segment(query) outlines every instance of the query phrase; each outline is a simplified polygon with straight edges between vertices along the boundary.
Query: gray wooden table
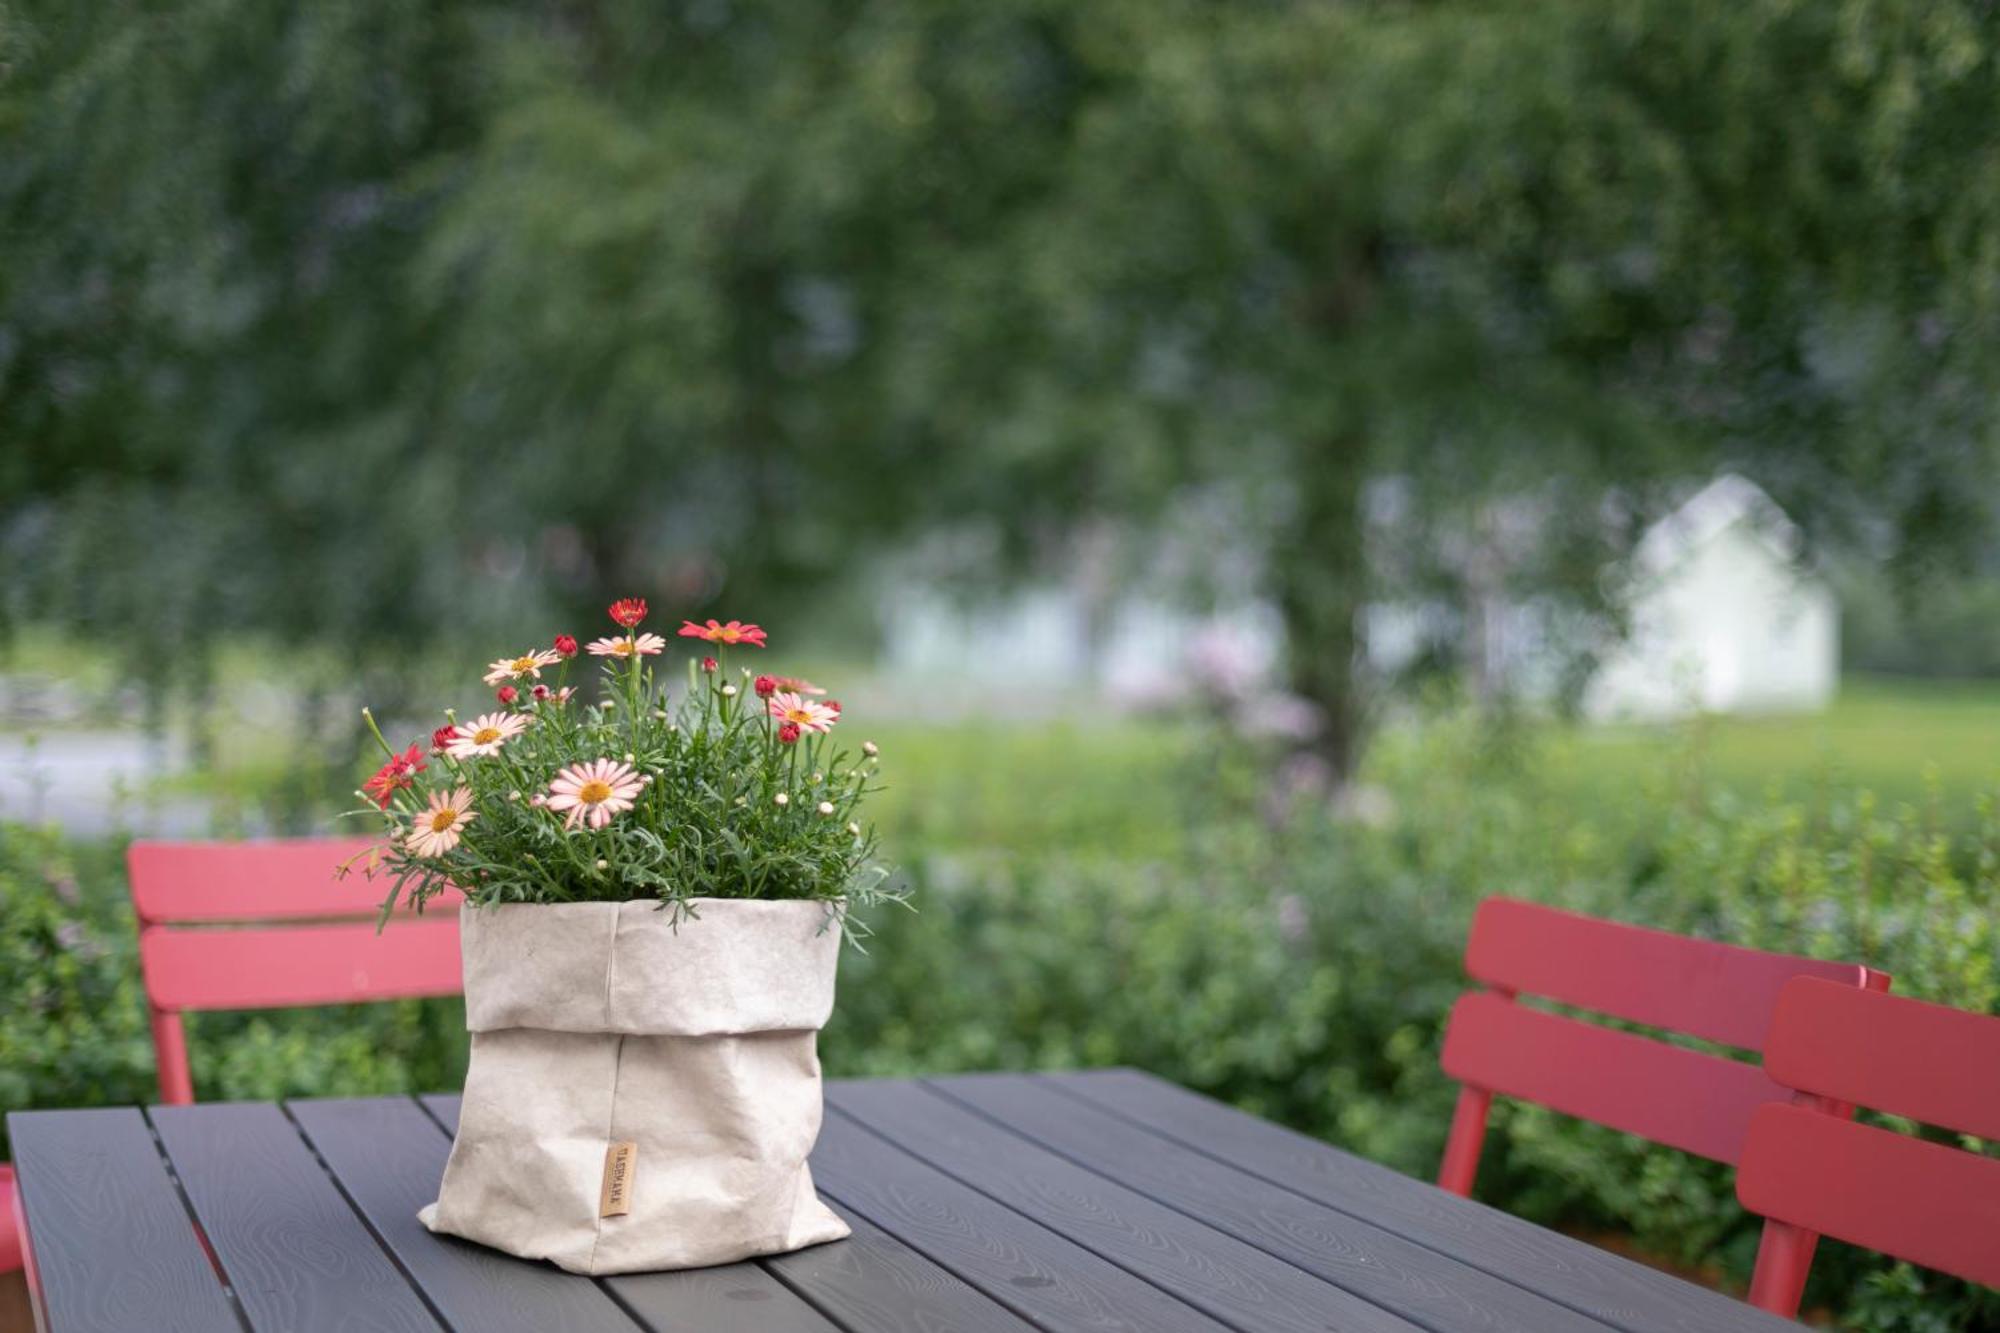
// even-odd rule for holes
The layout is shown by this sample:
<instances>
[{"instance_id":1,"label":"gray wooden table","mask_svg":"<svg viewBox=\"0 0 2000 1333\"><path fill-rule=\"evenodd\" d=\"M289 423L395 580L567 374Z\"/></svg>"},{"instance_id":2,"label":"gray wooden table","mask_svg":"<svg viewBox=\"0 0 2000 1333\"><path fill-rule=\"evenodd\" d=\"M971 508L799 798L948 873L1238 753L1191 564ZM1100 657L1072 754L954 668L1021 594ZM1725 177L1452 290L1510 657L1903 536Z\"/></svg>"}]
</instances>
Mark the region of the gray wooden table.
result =
<instances>
[{"instance_id":1,"label":"gray wooden table","mask_svg":"<svg viewBox=\"0 0 2000 1333\"><path fill-rule=\"evenodd\" d=\"M587 1279L424 1232L413 1215L434 1196L458 1113L455 1096L14 1113L10 1118L39 1317L48 1333L464 1330L468 1333L623 1333L1075 1330L1412 1333L1797 1330L1742 1304L1434 1188L1136 1072L830 1083L826 1122L811 1164L823 1195L854 1227L852 1239L781 1257L681 1273Z\"/></svg>"}]
</instances>

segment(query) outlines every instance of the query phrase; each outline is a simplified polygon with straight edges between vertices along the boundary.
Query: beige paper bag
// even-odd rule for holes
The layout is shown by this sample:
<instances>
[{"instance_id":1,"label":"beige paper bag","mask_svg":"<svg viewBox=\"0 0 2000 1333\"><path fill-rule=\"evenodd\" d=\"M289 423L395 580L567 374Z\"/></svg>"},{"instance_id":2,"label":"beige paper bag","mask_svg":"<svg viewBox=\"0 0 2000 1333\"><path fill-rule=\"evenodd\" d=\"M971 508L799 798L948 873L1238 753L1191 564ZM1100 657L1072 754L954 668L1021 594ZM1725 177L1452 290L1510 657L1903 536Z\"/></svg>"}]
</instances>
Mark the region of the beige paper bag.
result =
<instances>
[{"instance_id":1,"label":"beige paper bag","mask_svg":"<svg viewBox=\"0 0 2000 1333\"><path fill-rule=\"evenodd\" d=\"M806 1160L818 1134L823 1105L815 1035L831 1013L840 932L825 903L696 899L697 917L678 923L654 901L461 908L461 941L471 1053L458 1130L437 1201L418 1214L426 1227L587 1275L695 1267L790 1251L850 1234L816 1196Z\"/></svg>"}]
</instances>

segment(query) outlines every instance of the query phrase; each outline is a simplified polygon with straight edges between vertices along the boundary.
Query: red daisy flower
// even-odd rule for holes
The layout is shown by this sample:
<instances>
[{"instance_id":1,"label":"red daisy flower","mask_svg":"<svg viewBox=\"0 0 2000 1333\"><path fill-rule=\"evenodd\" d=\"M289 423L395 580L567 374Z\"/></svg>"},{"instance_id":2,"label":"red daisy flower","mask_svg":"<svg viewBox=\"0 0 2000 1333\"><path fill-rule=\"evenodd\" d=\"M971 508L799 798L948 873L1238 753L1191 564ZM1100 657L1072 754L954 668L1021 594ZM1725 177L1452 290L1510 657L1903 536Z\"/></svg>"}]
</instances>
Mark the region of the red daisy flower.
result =
<instances>
[{"instance_id":1,"label":"red daisy flower","mask_svg":"<svg viewBox=\"0 0 2000 1333\"><path fill-rule=\"evenodd\" d=\"M575 657L578 651L578 642L573 636L566 634L558 634L553 641L554 650L563 657Z\"/></svg>"},{"instance_id":2,"label":"red daisy flower","mask_svg":"<svg viewBox=\"0 0 2000 1333\"><path fill-rule=\"evenodd\" d=\"M728 645L744 644L749 646L764 647L766 636L762 627L733 620L724 624L710 618L704 626L686 620L679 632L679 636L697 638L713 643Z\"/></svg>"},{"instance_id":3,"label":"red daisy flower","mask_svg":"<svg viewBox=\"0 0 2000 1333\"><path fill-rule=\"evenodd\" d=\"M496 690L496 698L502 705L512 705L518 697L518 691L513 685L505 685Z\"/></svg>"},{"instance_id":4,"label":"red daisy flower","mask_svg":"<svg viewBox=\"0 0 2000 1333\"><path fill-rule=\"evenodd\" d=\"M759 697L768 699L778 688L778 683L776 679L768 675L760 675L753 681L753 689Z\"/></svg>"},{"instance_id":5,"label":"red daisy flower","mask_svg":"<svg viewBox=\"0 0 2000 1333\"><path fill-rule=\"evenodd\" d=\"M433 754L443 753L446 748L456 736L456 729L454 724L448 723L434 730L431 739Z\"/></svg>"},{"instance_id":6,"label":"red daisy flower","mask_svg":"<svg viewBox=\"0 0 2000 1333\"><path fill-rule=\"evenodd\" d=\"M713 673L719 669L719 663L717 659L711 656L706 656L701 659L701 669L706 673Z\"/></svg>"},{"instance_id":7,"label":"red daisy flower","mask_svg":"<svg viewBox=\"0 0 2000 1333\"><path fill-rule=\"evenodd\" d=\"M623 598L614 602L608 609L609 616L617 623L629 629L635 627L645 619L648 609L646 601L642 598Z\"/></svg>"},{"instance_id":8,"label":"red daisy flower","mask_svg":"<svg viewBox=\"0 0 2000 1333\"><path fill-rule=\"evenodd\" d=\"M363 789L382 809L388 807L395 792L413 785L413 775L426 767L420 743L413 743L404 755L391 757L382 767L363 784Z\"/></svg>"},{"instance_id":9,"label":"red daisy flower","mask_svg":"<svg viewBox=\"0 0 2000 1333\"><path fill-rule=\"evenodd\" d=\"M777 732L778 740L784 743L795 743L801 736L801 727L797 723L788 721L781 724Z\"/></svg>"}]
</instances>

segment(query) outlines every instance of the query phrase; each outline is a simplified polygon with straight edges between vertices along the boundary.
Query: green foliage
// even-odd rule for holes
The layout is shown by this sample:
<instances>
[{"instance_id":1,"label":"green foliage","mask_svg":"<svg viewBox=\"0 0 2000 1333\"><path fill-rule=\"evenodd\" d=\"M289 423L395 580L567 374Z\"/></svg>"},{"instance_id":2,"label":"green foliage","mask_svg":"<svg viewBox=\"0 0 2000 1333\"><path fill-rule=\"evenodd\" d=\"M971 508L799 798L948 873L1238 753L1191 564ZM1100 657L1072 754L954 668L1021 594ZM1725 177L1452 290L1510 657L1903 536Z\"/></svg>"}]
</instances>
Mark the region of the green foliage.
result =
<instances>
[{"instance_id":1,"label":"green foliage","mask_svg":"<svg viewBox=\"0 0 2000 1333\"><path fill-rule=\"evenodd\" d=\"M1781 950L1866 961L1893 972L1898 993L2000 1013L2000 814L1987 799L1966 820L1931 802L1885 806L1843 784L1759 797L1712 778L1698 743L1619 776L1580 783L1565 763L1574 739L1541 730L1497 735L1459 717L1398 728L1375 750L1367 775L1386 799L1363 820L1329 820L1317 798L1285 805L1262 781L1265 758L1221 742L1170 745L1160 736L1057 733L1055 765L1092 800L1128 799L1135 836L1105 848L1039 818L1050 751L1021 743L984 752L1011 757L1011 778L940 790L977 807L1014 788L1010 807L913 815L907 883L922 891L922 912L881 914L869 953L844 957L838 1004L821 1044L829 1076L1122 1063L1143 1067L1423 1177L1435 1171L1455 1091L1437 1067L1443 1017L1465 984L1459 961L1472 910L1481 895L1500 890L1617 918ZM0 1097L9 1107L142 1101L152 1096L151 1064L116 848L66 847L51 834L0 828L0 962ZM1735 1207L1726 1171L1534 1108L1501 1105L1486 1152L1480 1195L1516 1213L1744 1283L1758 1228ZM365 1093L454 1086L463 1072L462 1010L429 1001L300 1014L196 1016L191 1025L201 1097ZM2000 1319L1995 1295L1832 1243L1821 1247L1809 1300L1870 1333L1971 1333Z\"/></svg>"},{"instance_id":2,"label":"green foliage","mask_svg":"<svg viewBox=\"0 0 2000 1333\"><path fill-rule=\"evenodd\" d=\"M45 1107L143 1104L158 1100L157 1082L120 845L70 845L53 831L0 823L0 1040L0 1111ZM413 1001L268 1014L198 1014L185 1017L197 1096L205 1100L344 1093L421 1091L454 1086L462 1080L467 1045L461 1001Z\"/></svg>"},{"instance_id":3,"label":"green foliage","mask_svg":"<svg viewBox=\"0 0 2000 1333\"><path fill-rule=\"evenodd\" d=\"M646 612L641 602L625 633L589 645L602 664L599 699L590 705L566 682L578 644L565 638L568 654L543 649L495 662L486 679L509 700L497 711L438 729L428 761L421 740L400 753L375 732L388 761L364 786L361 817L381 819L386 841L367 861L367 873L392 881L382 909L385 920L400 899L421 910L428 898L455 886L474 904L609 901L654 898L680 915L698 898L813 899L836 911L865 909L895 895L874 857L877 837L858 818L879 766L872 741L851 752L831 738L840 710L797 692L800 682L729 670L724 644L703 642L686 664L686 692L675 700L650 666L665 640L633 628Z\"/></svg>"}]
</instances>

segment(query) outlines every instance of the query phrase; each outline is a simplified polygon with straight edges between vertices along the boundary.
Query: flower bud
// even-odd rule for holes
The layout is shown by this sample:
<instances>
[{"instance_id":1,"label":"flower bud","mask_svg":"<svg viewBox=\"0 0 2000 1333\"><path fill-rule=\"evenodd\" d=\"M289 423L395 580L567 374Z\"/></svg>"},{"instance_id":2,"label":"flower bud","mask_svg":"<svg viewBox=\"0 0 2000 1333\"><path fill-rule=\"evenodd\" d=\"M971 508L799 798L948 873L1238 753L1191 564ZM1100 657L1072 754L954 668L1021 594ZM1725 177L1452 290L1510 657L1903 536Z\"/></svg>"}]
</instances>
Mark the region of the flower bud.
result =
<instances>
[{"instance_id":1,"label":"flower bud","mask_svg":"<svg viewBox=\"0 0 2000 1333\"><path fill-rule=\"evenodd\" d=\"M818 804L817 809L818 813L822 816L832 816L835 812L835 806L830 802L823 801Z\"/></svg>"},{"instance_id":2,"label":"flower bud","mask_svg":"<svg viewBox=\"0 0 2000 1333\"><path fill-rule=\"evenodd\" d=\"M721 687L720 693L726 698L734 698L738 693L737 687L732 684L727 684Z\"/></svg>"},{"instance_id":3,"label":"flower bud","mask_svg":"<svg viewBox=\"0 0 2000 1333\"><path fill-rule=\"evenodd\" d=\"M780 792L775 795L774 800L775 804L781 807L789 805L789 795L784 792Z\"/></svg>"},{"instance_id":4,"label":"flower bud","mask_svg":"<svg viewBox=\"0 0 2000 1333\"><path fill-rule=\"evenodd\" d=\"M865 741L862 746L863 754L869 757L873 758L879 755L879 748L876 743L869 741Z\"/></svg>"}]
</instances>

